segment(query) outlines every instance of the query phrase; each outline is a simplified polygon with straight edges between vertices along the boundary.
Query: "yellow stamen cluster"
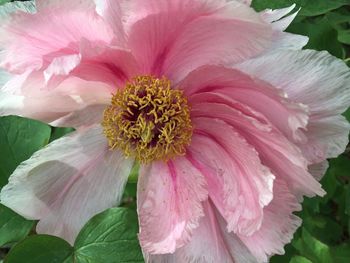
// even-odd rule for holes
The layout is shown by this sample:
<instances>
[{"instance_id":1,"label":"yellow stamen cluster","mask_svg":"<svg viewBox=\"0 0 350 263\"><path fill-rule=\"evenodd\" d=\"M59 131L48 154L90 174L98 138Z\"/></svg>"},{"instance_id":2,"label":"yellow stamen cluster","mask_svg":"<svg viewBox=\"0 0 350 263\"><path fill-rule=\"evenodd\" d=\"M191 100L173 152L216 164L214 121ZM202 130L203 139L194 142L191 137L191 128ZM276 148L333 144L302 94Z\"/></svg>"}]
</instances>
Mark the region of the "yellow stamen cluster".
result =
<instances>
[{"instance_id":1,"label":"yellow stamen cluster","mask_svg":"<svg viewBox=\"0 0 350 263\"><path fill-rule=\"evenodd\" d=\"M102 125L111 149L121 149L128 156L134 156L140 163L148 163L154 160L168 160L175 156L184 154L190 142L192 134L192 127L188 103L181 90L176 89L172 89L170 81L163 77L161 79L150 76L140 76L127 83L124 89L118 91L112 98L111 105L105 110Z\"/></svg>"}]
</instances>

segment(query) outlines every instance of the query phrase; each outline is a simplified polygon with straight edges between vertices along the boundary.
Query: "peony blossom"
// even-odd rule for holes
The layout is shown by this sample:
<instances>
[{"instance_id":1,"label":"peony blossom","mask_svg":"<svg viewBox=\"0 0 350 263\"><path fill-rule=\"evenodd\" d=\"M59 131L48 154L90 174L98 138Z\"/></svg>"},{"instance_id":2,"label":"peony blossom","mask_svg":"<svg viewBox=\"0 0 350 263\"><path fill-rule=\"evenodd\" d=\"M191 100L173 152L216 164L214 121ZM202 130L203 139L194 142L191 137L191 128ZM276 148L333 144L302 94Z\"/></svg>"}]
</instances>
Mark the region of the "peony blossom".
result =
<instances>
[{"instance_id":1,"label":"peony blossom","mask_svg":"<svg viewBox=\"0 0 350 263\"><path fill-rule=\"evenodd\" d=\"M137 195L137 209L139 220L139 239L146 261L151 263L216 262L267 262L271 255L284 253L283 246L289 242L301 222L293 213L299 210L303 196L325 195L319 181L327 168L327 158L335 157L344 151L348 138L349 125L342 115L350 101L350 72L344 63L327 53L301 49L309 41L306 37L283 32L297 14L290 14L294 7L257 13L249 7L250 1L207 0L38 0L34 2L13 2L0 7L0 63L1 69L0 114L25 116L57 126L75 127L75 132L51 143L24 162L16 169L1 192L1 203L29 219L39 220L36 232L59 236L72 243L83 225L94 215L120 203L124 187L135 162L140 164Z\"/></svg>"}]
</instances>

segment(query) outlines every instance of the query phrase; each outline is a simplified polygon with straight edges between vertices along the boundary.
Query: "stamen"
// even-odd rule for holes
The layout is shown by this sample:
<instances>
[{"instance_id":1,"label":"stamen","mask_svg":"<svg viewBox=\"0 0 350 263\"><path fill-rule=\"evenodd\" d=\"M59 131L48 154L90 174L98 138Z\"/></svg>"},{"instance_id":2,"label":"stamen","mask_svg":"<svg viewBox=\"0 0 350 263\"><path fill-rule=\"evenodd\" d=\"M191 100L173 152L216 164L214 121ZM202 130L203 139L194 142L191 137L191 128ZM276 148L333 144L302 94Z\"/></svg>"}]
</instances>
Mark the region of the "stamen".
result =
<instances>
[{"instance_id":1,"label":"stamen","mask_svg":"<svg viewBox=\"0 0 350 263\"><path fill-rule=\"evenodd\" d=\"M127 83L124 89L118 91L112 98L111 105L105 110L102 125L111 149L119 149L123 151L126 156L133 156L142 163L148 163L154 160L168 160L176 156L185 154L186 148L190 143L192 132L192 127L188 103L181 90L171 88L171 82L164 77L160 79L150 76L140 76Z\"/></svg>"}]
</instances>

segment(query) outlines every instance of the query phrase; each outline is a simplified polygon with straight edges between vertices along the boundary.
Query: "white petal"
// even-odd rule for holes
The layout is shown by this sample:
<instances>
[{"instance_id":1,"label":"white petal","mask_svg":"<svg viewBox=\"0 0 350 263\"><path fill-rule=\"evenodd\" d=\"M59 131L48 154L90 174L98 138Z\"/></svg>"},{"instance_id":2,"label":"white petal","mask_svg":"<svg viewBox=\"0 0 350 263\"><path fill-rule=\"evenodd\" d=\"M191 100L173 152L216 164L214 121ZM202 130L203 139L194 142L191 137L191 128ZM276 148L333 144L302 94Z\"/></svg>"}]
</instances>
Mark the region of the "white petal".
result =
<instances>
[{"instance_id":1,"label":"white petal","mask_svg":"<svg viewBox=\"0 0 350 263\"><path fill-rule=\"evenodd\" d=\"M329 166L329 164L327 160L320 163L314 164L310 166L309 167L309 171L317 180L321 180L322 178L325 174Z\"/></svg>"},{"instance_id":2,"label":"white petal","mask_svg":"<svg viewBox=\"0 0 350 263\"><path fill-rule=\"evenodd\" d=\"M309 140L308 144L300 147L308 154L309 159L314 162L318 162L323 160L327 158L334 158L345 151L347 145L349 141L348 137L350 128L350 124L345 117L340 115L336 116L333 116L316 120L312 120L308 126L308 130L306 134L308 136ZM318 156L317 153L313 153L314 149L323 151L323 156Z\"/></svg>"},{"instance_id":3,"label":"white petal","mask_svg":"<svg viewBox=\"0 0 350 263\"><path fill-rule=\"evenodd\" d=\"M0 69L0 91L4 85L10 80L11 76L11 74L10 74L5 71Z\"/></svg>"},{"instance_id":4,"label":"white petal","mask_svg":"<svg viewBox=\"0 0 350 263\"><path fill-rule=\"evenodd\" d=\"M283 31L287 29L287 28L292 22L295 18L297 16L298 12L296 12L292 14L283 18L278 21L277 21L272 24L273 28L278 30Z\"/></svg>"},{"instance_id":5,"label":"white petal","mask_svg":"<svg viewBox=\"0 0 350 263\"><path fill-rule=\"evenodd\" d=\"M290 6L285 8L284 8L272 10L273 9L267 9L260 12L261 15L264 20L270 23L276 22L288 14L294 9L296 5L294 4Z\"/></svg>"},{"instance_id":6,"label":"white petal","mask_svg":"<svg viewBox=\"0 0 350 263\"><path fill-rule=\"evenodd\" d=\"M84 131L78 132L55 141L43 149L34 154L30 159L24 162L14 171L9 180L9 184L2 189L0 196L1 202L26 218L40 220L37 226L37 232L59 236L72 243L82 226L94 215L106 209L118 204L121 198L124 186L133 164L133 160L127 159L118 151L111 152L99 126Z\"/></svg>"},{"instance_id":7,"label":"white petal","mask_svg":"<svg viewBox=\"0 0 350 263\"><path fill-rule=\"evenodd\" d=\"M75 111L54 121L50 123L50 125L60 127L72 127L77 128L91 125L101 123L101 122L103 118L103 113L106 107L106 105L97 104L95 105L91 105L84 108L80 110Z\"/></svg>"},{"instance_id":8,"label":"white petal","mask_svg":"<svg viewBox=\"0 0 350 263\"><path fill-rule=\"evenodd\" d=\"M309 151L305 152L307 158L312 162L318 162L330 157L335 157L343 151L348 139L349 126L344 118L340 116L350 105L350 70L345 63L326 52L319 52L311 50L290 51L284 51L280 50L245 62L237 67L247 73L264 80L285 91L291 100L307 105L310 110L310 116L306 134L310 143L309 147L313 147L318 149L318 151L324 151L324 156L319 156L320 154L313 151Z\"/></svg>"},{"instance_id":9,"label":"white petal","mask_svg":"<svg viewBox=\"0 0 350 263\"><path fill-rule=\"evenodd\" d=\"M295 50L300 50L308 43L309 39L308 37L300 35L288 33L286 32L274 32L273 36L274 40L268 52L275 52L278 50L290 50L288 49Z\"/></svg>"},{"instance_id":10,"label":"white petal","mask_svg":"<svg viewBox=\"0 0 350 263\"><path fill-rule=\"evenodd\" d=\"M249 6L251 5L252 0L235 0L239 2L240 2ZM227 0L230 1L232 0Z\"/></svg>"},{"instance_id":11,"label":"white petal","mask_svg":"<svg viewBox=\"0 0 350 263\"><path fill-rule=\"evenodd\" d=\"M19 115L20 111L23 109L24 105L24 97L22 96L14 95L6 92L0 91L0 116L15 115Z\"/></svg>"},{"instance_id":12,"label":"white petal","mask_svg":"<svg viewBox=\"0 0 350 263\"><path fill-rule=\"evenodd\" d=\"M344 112L348 107L350 100L350 70L342 61L330 55L326 51L321 52L310 50L305 50L301 51L278 51L259 58L247 61L238 66L241 70L267 81L277 87L284 89L292 100L304 103L310 107L311 113L324 116L330 116Z\"/></svg>"},{"instance_id":13,"label":"white petal","mask_svg":"<svg viewBox=\"0 0 350 263\"><path fill-rule=\"evenodd\" d=\"M47 68L44 72L45 80L47 83L53 75L68 75L72 70L76 68L76 66L80 64L81 59L81 55L79 54L75 54L71 55L68 55L54 58L50 65Z\"/></svg>"}]
</instances>

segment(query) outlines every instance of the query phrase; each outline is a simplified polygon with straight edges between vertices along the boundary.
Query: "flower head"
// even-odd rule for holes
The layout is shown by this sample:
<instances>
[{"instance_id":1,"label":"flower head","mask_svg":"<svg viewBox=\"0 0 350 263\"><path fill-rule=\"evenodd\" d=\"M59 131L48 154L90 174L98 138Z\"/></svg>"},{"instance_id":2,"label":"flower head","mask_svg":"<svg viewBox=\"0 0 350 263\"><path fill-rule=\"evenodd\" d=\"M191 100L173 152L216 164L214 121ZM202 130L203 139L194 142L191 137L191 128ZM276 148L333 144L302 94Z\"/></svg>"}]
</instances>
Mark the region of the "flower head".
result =
<instances>
[{"instance_id":1,"label":"flower head","mask_svg":"<svg viewBox=\"0 0 350 263\"><path fill-rule=\"evenodd\" d=\"M294 7L258 13L248 6L249 1L203 0L76 0L52 1L38 0L34 3L11 3L1 7L2 21L0 31L1 67L8 72L6 83L0 90L0 115L15 114L44 121L53 125L75 127L76 132L53 142L35 154L16 169L1 192L1 202L27 218L38 219L37 232L58 235L72 243L82 226L94 215L119 203L130 172L135 160L141 163L138 185L137 207L140 226L139 239L147 262L266 262L271 255L284 253L283 246L290 241L301 220L292 213L299 210L302 196L324 195L319 181L327 166L326 159L339 155L344 149L348 139L349 123L340 115L349 105L350 74L346 65L327 53L301 49L307 42L308 38L283 32L296 14L288 15Z\"/></svg>"}]
</instances>

